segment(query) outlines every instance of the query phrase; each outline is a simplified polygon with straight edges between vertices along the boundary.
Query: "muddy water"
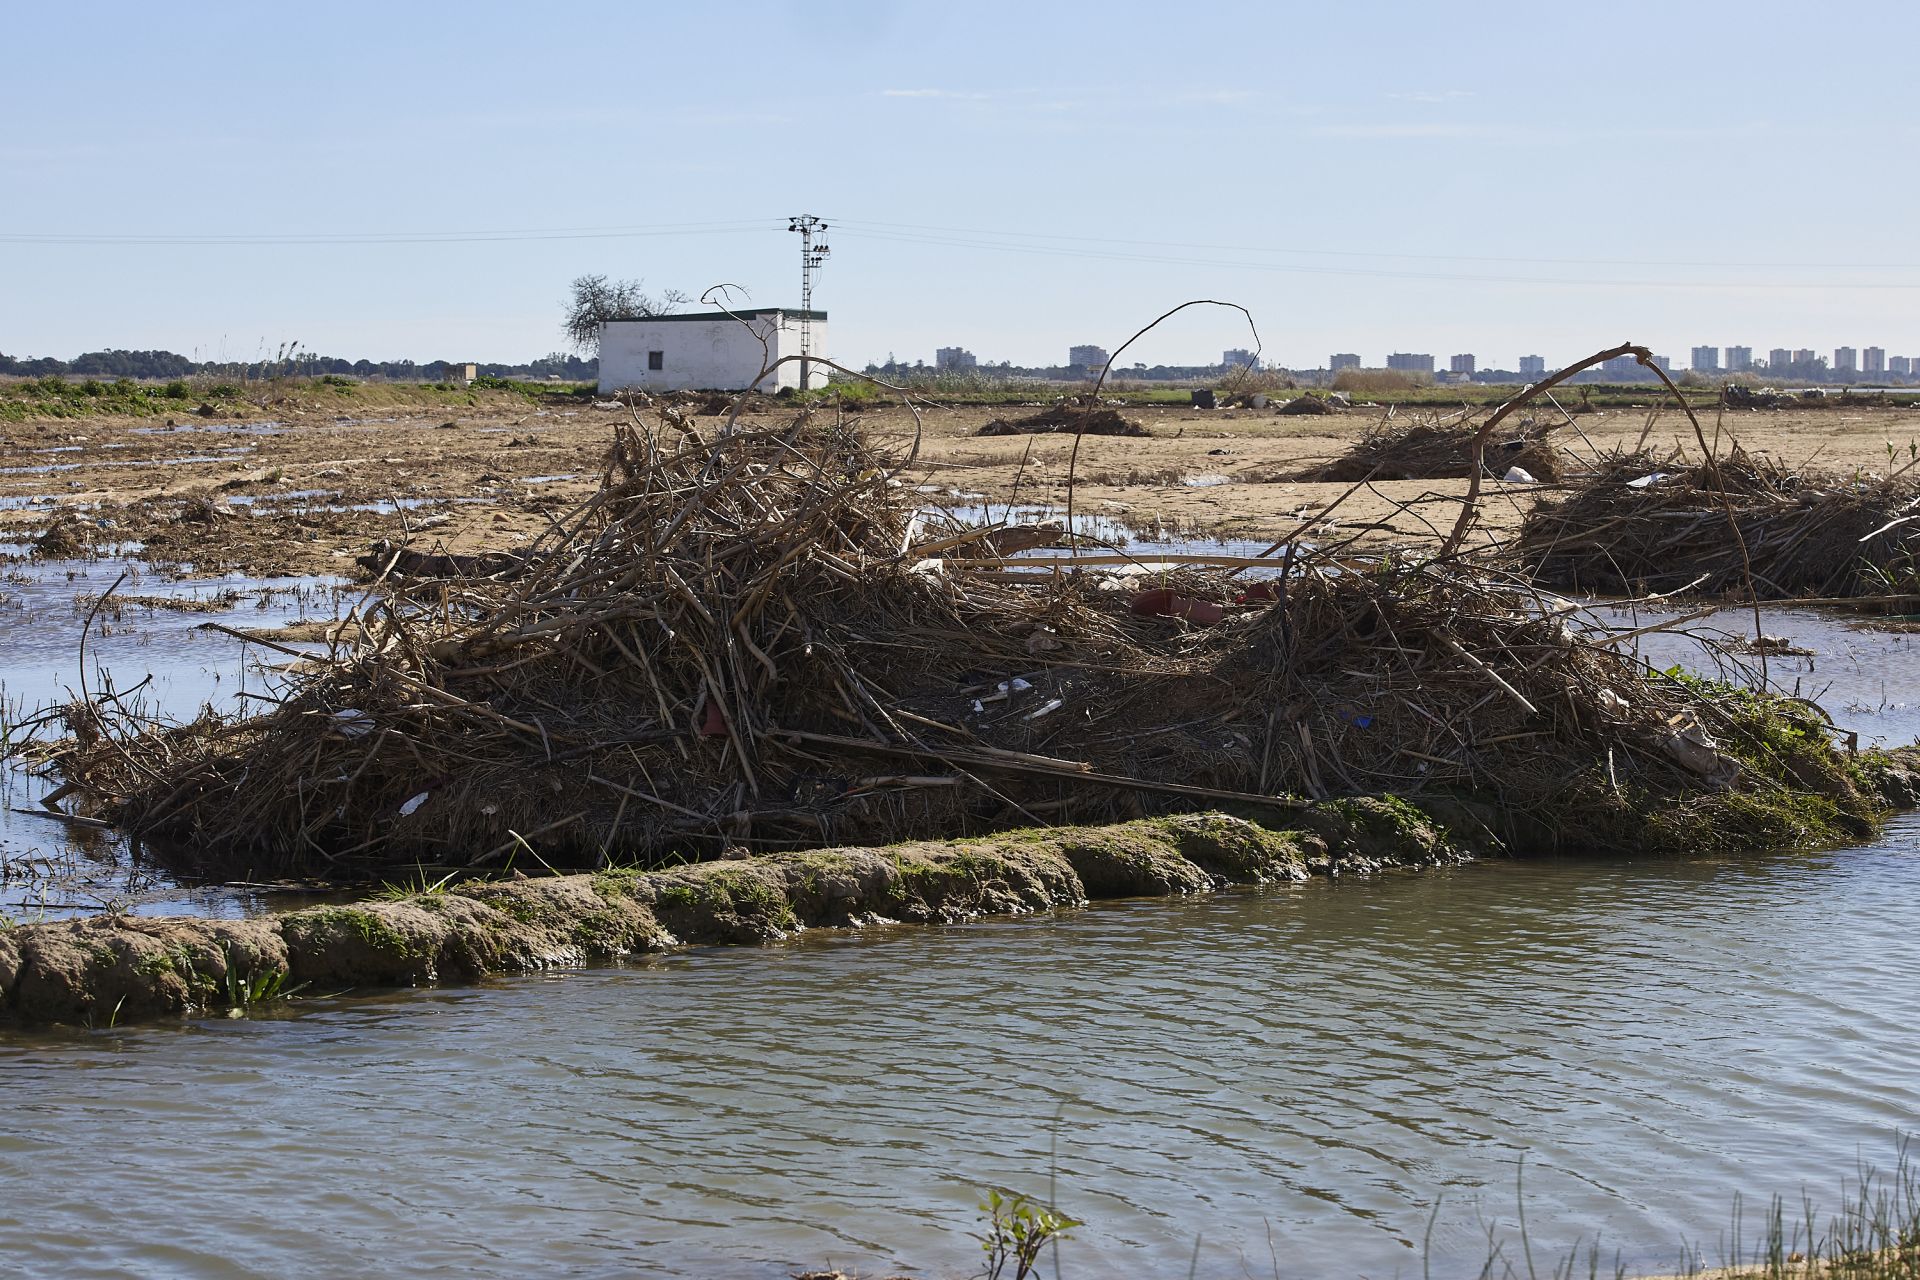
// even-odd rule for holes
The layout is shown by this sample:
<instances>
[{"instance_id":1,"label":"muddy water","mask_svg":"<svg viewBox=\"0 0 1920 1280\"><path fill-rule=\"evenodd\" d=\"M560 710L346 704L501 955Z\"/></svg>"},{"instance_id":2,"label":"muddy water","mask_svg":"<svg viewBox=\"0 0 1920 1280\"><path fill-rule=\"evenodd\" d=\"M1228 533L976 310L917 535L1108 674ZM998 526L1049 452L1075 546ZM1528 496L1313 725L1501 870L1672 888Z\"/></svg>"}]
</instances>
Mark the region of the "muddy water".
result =
<instances>
[{"instance_id":1,"label":"muddy water","mask_svg":"<svg viewBox=\"0 0 1920 1280\"><path fill-rule=\"evenodd\" d=\"M1516 1184L1542 1275L1581 1236L1635 1268L1673 1264L1683 1239L1715 1246L1734 1202L1809 1191L1829 1208L1858 1158L1892 1164L1896 1131L1920 1122L1920 989L1910 978L1920 964L1920 825L1906 822L1875 848L1753 860L1529 863L1103 907L1027 921L813 936L771 948L701 950L635 966L501 982L488 988L311 1002L285 1018L11 1038L1 1046L0 1252L28 1273L229 1276L413 1275L782 1276L804 1264L969 1275L978 1189L996 1184L1046 1194L1089 1224L1061 1256L1066 1276L1187 1275L1268 1277L1268 1230L1285 1276L1478 1275L1491 1229L1517 1258Z\"/></svg>"}]
</instances>

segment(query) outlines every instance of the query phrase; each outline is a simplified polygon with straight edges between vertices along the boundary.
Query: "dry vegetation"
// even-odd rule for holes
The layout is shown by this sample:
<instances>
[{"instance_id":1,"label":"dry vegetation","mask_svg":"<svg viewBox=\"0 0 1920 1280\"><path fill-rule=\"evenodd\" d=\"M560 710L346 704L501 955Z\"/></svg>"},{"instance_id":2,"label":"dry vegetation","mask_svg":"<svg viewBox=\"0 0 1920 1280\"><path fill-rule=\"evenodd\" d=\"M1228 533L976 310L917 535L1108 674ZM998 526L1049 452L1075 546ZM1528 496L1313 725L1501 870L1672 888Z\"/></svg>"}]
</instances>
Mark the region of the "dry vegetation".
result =
<instances>
[{"instance_id":1,"label":"dry vegetation","mask_svg":"<svg viewBox=\"0 0 1920 1280\"><path fill-rule=\"evenodd\" d=\"M1203 564L1130 574L1126 556L1078 554L1077 562L1119 572L1016 573L993 527L942 530L899 478L913 462L836 419L706 434L684 417L619 429L598 490L498 575L387 583L354 635L264 716L129 733L98 709L75 709L67 775L146 841L190 850L201 865L356 872L419 862L488 866L535 837L551 857L576 862L961 834L1221 804L1284 814L1313 797L1392 792L1448 805L1489 835L1560 845L1649 843L1711 809L1719 816L1694 834L1708 840L1795 838L1863 821L1871 807L1811 722L1786 733L1783 709L1702 697L1686 683L1650 676L1524 585L1450 562L1359 562L1322 553L1265 561L1283 576L1254 583ZM1798 758L1793 787L1781 782L1777 752Z\"/></svg>"}]
</instances>

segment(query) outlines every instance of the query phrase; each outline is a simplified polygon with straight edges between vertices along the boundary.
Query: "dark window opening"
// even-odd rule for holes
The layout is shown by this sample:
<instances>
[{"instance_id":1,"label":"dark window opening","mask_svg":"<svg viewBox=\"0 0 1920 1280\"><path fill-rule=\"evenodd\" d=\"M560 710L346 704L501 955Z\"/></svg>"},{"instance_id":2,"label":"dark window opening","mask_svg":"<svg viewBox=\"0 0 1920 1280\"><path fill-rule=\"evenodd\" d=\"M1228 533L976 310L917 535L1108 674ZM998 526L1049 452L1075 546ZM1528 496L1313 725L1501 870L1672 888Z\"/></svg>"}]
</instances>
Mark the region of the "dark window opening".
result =
<instances>
[{"instance_id":1,"label":"dark window opening","mask_svg":"<svg viewBox=\"0 0 1920 1280\"><path fill-rule=\"evenodd\" d=\"M649 351L648 356L648 370L653 371L661 371L664 366L664 351Z\"/></svg>"}]
</instances>

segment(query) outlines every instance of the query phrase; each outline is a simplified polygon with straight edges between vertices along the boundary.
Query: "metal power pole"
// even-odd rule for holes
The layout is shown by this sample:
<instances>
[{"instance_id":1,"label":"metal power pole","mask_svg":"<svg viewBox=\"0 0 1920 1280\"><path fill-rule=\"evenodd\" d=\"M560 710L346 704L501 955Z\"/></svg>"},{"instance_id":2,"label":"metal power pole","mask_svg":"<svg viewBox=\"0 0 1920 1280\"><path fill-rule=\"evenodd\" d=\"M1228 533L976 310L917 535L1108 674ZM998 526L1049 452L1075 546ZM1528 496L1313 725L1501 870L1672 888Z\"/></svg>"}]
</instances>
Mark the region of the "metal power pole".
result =
<instances>
[{"instance_id":1,"label":"metal power pole","mask_svg":"<svg viewBox=\"0 0 1920 1280\"><path fill-rule=\"evenodd\" d=\"M814 274L830 254L830 247L822 240L816 244L815 237L824 235L829 225L814 215L800 215L790 218L789 231L799 233L802 239L802 281L800 329L800 387L802 391L809 390L810 377L812 290Z\"/></svg>"}]
</instances>

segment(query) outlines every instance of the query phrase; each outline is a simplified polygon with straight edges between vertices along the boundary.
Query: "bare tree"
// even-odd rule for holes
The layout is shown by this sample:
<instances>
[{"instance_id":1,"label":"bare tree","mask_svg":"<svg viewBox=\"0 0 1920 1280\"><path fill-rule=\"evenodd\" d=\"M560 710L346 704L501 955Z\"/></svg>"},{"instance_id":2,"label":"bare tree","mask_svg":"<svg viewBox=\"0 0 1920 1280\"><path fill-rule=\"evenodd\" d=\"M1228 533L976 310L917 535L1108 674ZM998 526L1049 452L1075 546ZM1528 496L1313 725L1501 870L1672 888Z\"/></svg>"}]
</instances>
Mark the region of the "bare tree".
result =
<instances>
[{"instance_id":1,"label":"bare tree","mask_svg":"<svg viewBox=\"0 0 1920 1280\"><path fill-rule=\"evenodd\" d=\"M610 281L605 275L589 274L576 278L571 285L571 295L565 306L564 333L576 350L588 355L598 354L599 326L603 321L640 318L674 313L689 301L688 294L669 288L656 297L645 292L641 280Z\"/></svg>"}]
</instances>

